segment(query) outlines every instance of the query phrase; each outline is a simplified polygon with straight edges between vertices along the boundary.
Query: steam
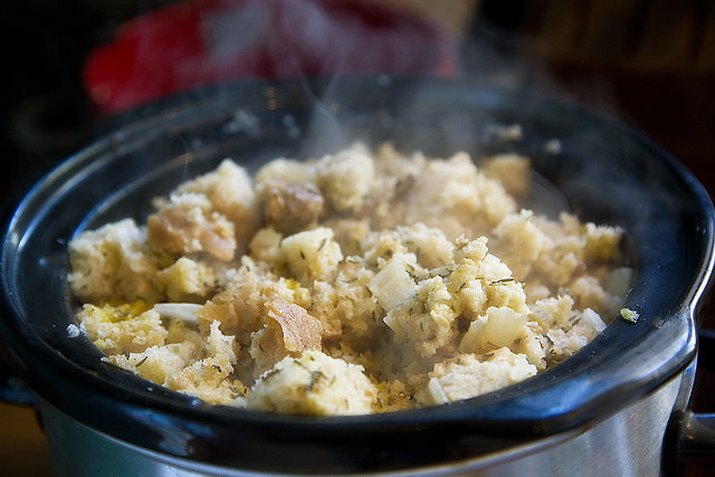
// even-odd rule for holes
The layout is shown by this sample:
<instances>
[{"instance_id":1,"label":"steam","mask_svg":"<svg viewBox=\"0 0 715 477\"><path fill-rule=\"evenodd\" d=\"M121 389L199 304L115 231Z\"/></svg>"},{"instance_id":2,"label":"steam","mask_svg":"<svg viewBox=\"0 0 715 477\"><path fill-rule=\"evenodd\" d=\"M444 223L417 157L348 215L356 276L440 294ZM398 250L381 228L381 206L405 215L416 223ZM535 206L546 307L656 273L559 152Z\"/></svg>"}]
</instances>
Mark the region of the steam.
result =
<instances>
[{"instance_id":1,"label":"steam","mask_svg":"<svg viewBox=\"0 0 715 477\"><path fill-rule=\"evenodd\" d=\"M307 125L299 126L289 113L282 118L290 136L301 135L301 156L309 157L337 151L358 140L374 145L382 139L394 141L405 152L420 150L435 156L445 156L461 150L468 151L476 158L486 153L512 149L521 138L520 125L501 122L485 109L457 107L462 98L446 96L442 87L429 81L415 82L401 95L399 109L380 113L381 106L355 89L353 76L378 74L377 87L390 88L394 76L455 77L459 76L508 90L537 86L542 90L556 90L555 84L541 67L518 55L498 31L487 28L488 37L475 39L464 46L462 71L457 68L458 41L443 30L402 14L369 11L345 1L346 6L314 0L277 1L269 2L249 0L223 14L206 14L202 26L209 48L209 56L214 65L229 64L237 58L255 58L263 55L263 68L271 77L303 80L304 94L311 98L313 111ZM568 204L546 179L537 175L534 181L532 205L538 212L556 216L560 210L568 210ZM377 121L386 133L382 138L369 137L359 110L365 103L371 117L368 129ZM559 154L559 138L545 138L543 148L547 154ZM239 111L228 127L246 128L245 111ZM316 77L324 79L319 91L315 91L309 80ZM399 128L398 123L410 123L410 129Z\"/></svg>"},{"instance_id":2,"label":"steam","mask_svg":"<svg viewBox=\"0 0 715 477\"><path fill-rule=\"evenodd\" d=\"M547 208L564 207L564 201L546 197L555 194L548 181L557 182L563 191L579 200L575 212L605 211L585 218L600 221L629 214L629 219L652 216L658 211L634 207L629 211L610 210L607 203L627 203L629 199L603 201L604 194L614 198L630 194L632 203L653 203L636 195L645 188L632 181L634 176L613 170L614 154L629 162L633 151L606 140L614 131L611 126L592 121L582 122L582 129L563 138L562 132L570 120L558 117L560 109L541 113L541 97L580 101L611 116L619 116L619 110L606 83L595 78L573 82L567 95L541 63L523 52L523 45L492 27L481 25L470 39L462 44L451 34L425 20L383 8L376 3L320 0L230 0L202 3L197 30L204 53L178 62L167 72L149 70L150 84L157 79L151 75L175 75L170 82L178 87L209 85L249 78L291 79L302 83L302 94L313 102L309 120L284 112L281 120L289 138L300 139L299 156L308 157L337 151L360 139L373 146L382 140L391 140L406 153L420 149L429 155L444 156L463 149L477 158L498 152L516 152L530 156L544 172L545 179L537 180ZM256 113L240 107L223 126L224 133L261 135L260 122ZM553 128L542 131L523 123L521 134L514 135L515 119L494 112L506 110L541 119L546 115ZM434 78L456 78L472 85L463 95L456 88L446 88ZM125 86L129 89L147 81L147 72L140 67ZM169 58L181 58L182 45L163 45ZM375 91L356 87L356 77L370 77ZM279 100L267 93L265 107L270 111L280 108ZM573 166L567 159L574 154L593 158ZM660 178L643 176L641 180L653 182L645 189L652 189ZM520 101L525 90L523 104L509 104L509 98ZM157 49L150 41L139 49ZM380 138L374 134L375 128L385 132ZM322 78L317 87L314 78Z\"/></svg>"}]
</instances>

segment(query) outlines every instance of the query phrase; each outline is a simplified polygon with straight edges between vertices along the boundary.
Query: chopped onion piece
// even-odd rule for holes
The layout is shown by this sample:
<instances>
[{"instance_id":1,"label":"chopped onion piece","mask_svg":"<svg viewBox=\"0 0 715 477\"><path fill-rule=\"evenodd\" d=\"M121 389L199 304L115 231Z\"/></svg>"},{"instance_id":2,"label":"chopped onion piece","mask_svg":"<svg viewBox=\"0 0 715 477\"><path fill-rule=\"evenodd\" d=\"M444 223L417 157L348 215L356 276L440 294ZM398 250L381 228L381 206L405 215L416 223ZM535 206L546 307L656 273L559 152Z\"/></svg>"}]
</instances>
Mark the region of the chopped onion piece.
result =
<instances>
[{"instance_id":1,"label":"chopped onion piece","mask_svg":"<svg viewBox=\"0 0 715 477\"><path fill-rule=\"evenodd\" d=\"M159 313L163 317L176 319L192 323L196 323L198 319L198 312L202 307L202 305L191 303L159 303L153 306L153 310Z\"/></svg>"}]
</instances>

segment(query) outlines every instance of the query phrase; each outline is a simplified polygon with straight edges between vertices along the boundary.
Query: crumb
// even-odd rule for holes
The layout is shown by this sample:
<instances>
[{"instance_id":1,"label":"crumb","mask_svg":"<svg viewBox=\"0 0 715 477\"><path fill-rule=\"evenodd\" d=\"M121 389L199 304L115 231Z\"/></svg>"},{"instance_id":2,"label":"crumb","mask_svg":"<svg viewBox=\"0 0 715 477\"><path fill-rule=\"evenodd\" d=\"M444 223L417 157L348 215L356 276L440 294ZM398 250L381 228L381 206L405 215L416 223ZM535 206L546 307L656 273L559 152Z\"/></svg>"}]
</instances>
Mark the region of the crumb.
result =
<instances>
[{"instance_id":1,"label":"crumb","mask_svg":"<svg viewBox=\"0 0 715 477\"><path fill-rule=\"evenodd\" d=\"M70 338L75 338L79 336L80 334L80 330L78 326L74 324L69 324L66 329L67 335Z\"/></svg>"}]
</instances>

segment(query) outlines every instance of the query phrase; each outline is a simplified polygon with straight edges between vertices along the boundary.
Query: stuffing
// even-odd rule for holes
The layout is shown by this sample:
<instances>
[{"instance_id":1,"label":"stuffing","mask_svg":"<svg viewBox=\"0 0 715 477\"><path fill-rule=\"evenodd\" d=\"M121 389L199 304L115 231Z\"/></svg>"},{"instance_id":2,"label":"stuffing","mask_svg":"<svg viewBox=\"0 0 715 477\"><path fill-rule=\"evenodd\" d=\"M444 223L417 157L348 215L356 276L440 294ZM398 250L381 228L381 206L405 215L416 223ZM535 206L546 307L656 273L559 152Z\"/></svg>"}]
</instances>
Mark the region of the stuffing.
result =
<instances>
[{"instance_id":1,"label":"stuffing","mask_svg":"<svg viewBox=\"0 0 715 477\"><path fill-rule=\"evenodd\" d=\"M284 263L284 256L280 246L284 236L271 228L261 228L254 236L249 245L250 256L254 259L268 264L275 268L281 268Z\"/></svg>"},{"instance_id":2,"label":"stuffing","mask_svg":"<svg viewBox=\"0 0 715 477\"><path fill-rule=\"evenodd\" d=\"M176 256L201 252L207 253L222 261L230 261L234 256L237 246L234 234L234 224L224 216L219 213L212 211L210 203L204 195L186 193L172 195L170 202L148 218L147 224L149 244L154 251L161 252Z\"/></svg>"},{"instance_id":3,"label":"stuffing","mask_svg":"<svg viewBox=\"0 0 715 477\"><path fill-rule=\"evenodd\" d=\"M396 228L397 233L401 241L406 247L408 251L414 254L419 264L425 268L436 268L447 264L452 257L454 246L452 242L438 229L428 227L422 223L419 222L410 226Z\"/></svg>"},{"instance_id":4,"label":"stuffing","mask_svg":"<svg viewBox=\"0 0 715 477\"><path fill-rule=\"evenodd\" d=\"M530 162L529 158L515 154L501 154L484 159L481 163L482 170L486 176L492 179L498 180L509 194L517 195L522 195L529 191L530 187Z\"/></svg>"},{"instance_id":5,"label":"stuffing","mask_svg":"<svg viewBox=\"0 0 715 477\"><path fill-rule=\"evenodd\" d=\"M485 314L471 323L469 328L463 337L459 348L460 352L482 354L503 347L508 347L527 333L527 317L507 307L490 307Z\"/></svg>"},{"instance_id":6,"label":"stuffing","mask_svg":"<svg viewBox=\"0 0 715 477\"><path fill-rule=\"evenodd\" d=\"M504 261L513 272L514 277L520 281L524 281L529 274L534 263L539 257L546 246L547 239L542 231L532 222L533 212L523 209L520 213L507 215L499 224L494 231L497 245L494 249L494 253Z\"/></svg>"},{"instance_id":7,"label":"stuffing","mask_svg":"<svg viewBox=\"0 0 715 477\"><path fill-rule=\"evenodd\" d=\"M307 349L321 349L322 331L322 323L312 316L303 308L279 298L275 298L265 303L266 313L265 324L263 328L253 333L250 352L256 364L254 375L259 375L287 355L295 355Z\"/></svg>"},{"instance_id":8,"label":"stuffing","mask_svg":"<svg viewBox=\"0 0 715 477\"><path fill-rule=\"evenodd\" d=\"M584 227L584 233L586 240L584 253L587 260L596 261L611 261L616 260L620 251L620 240L623 232L618 228L606 226L598 226L592 223L587 223Z\"/></svg>"},{"instance_id":9,"label":"stuffing","mask_svg":"<svg viewBox=\"0 0 715 477\"><path fill-rule=\"evenodd\" d=\"M260 411L309 415L368 414L437 405L481 395L527 379L575 354L600 334L621 307L635 277L621 250L622 228L581 222L574 214L562 213L556 220L533 213L523 201L529 197L530 175L528 158L506 153L484 159L479 169L467 153L459 152L446 159L430 158L419 152L407 156L386 143L373 154L361 144L305 162L281 157L263 165L252 179L242 167L226 159L215 170L180 184L168 196L156 199L145 228L128 219L79 234L69 245L69 285L82 306L76 314L79 327L67 328L68 337L83 332L105 355L104 360L149 381L208 402Z\"/></svg>"},{"instance_id":10,"label":"stuffing","mask_svg":"<svg viewBox=\"0 0 715 477\"><path fill-rule=\"evenodd\" d=\"M332 230L324 227L298 233L284 238L280 246L291 274L302 282L308 282L312 280L327 280L334 274L336 266L344 258L339 245L334 239L334 234Z\"/></svg>"},{"instance_id":11,"label":"stuffing","mask_svg":"<svg viewBox=\"0 0 715 477\"><path fill-rule=\"evenodd\" d=\"M211 325L201 358L185 367L178 372L167 376L166 385L171 388L183 393L193 395L207 402L217 404L229 401L237 397L237 390L242 389L243 385L237 380L230 378L236 360L236 356L233 345L234 337L225 335L221 331L219 322L214 321Z\"/></svg>"},{"instance_id":12,"label":"stuffing","mask_svg":"<svg viewBox=\"0 0 715 477\"><path fill-rule=\"evenodd\" d=\"M292 160L284 158L278 158L269 162L260 168L256 174L255 180L259 184L264 184L272 180L291 183L315 184L317 180L317 169L314 163Z\"/></svg>"},{"instance_id":13,"label":"stuffing","mask_svg":"<svg viewBox=\"0 0 715 477\"><path fill-rule=\"evenodd\" d=\"M368 287L373 296L375 296L382 308L388 312L400 305L409 297L415 293L416 285L408 270L410 263L407 255L400 254L392 257L382 268L380 271L373 276Z\"/></svg>"},{"instance_id":14,"label":"stuffing","mask_svg":"<svg viewBox=\"0 0 715 477\"><path fill-rule=\"evenodd\" d=\"M587 337L579 334L572 330L566 331L560 328L554 328L546 332L546 337L549 344L547 353L551 363L559 363L579 350L588 343Z\"/></svg>"},{"instance_id":15,"label":"stuffing","mask_svg":"<svg viewBox=\"0 0 715 477\"><path fill-rule=\"evenodd\" d=\"M182 393L194 396L210 404L223 404L236 399L243 388L239 380L231 380L229 376L232 371L232 367L222 367L216 358L205 358L191 364L175 374L170 375L165 384L168 387Z\"/></svg>"},{"instance_id":16,"label":"stuffing","mask_svg":"<svg viewBox=\"0 0 715 477\"><path fill-rule=\"evenodd\" d=\"M175 193L180 195L186 193L203 195L209 200L212 210L229 220L233 225L234 238L237 254L242 254L255 231L259 217L257 210L255 192L252 181L246 170L227 158L214 171L182 184L178 187Z\"/></svg>"},{"instance_id":17,"label":"stuffing","mask_svg":"<svg viewBox=\"0 0 715 477\"><path fill-rule=\"evenodd\" d=\"M106 361L149 380L163 385L167 382L169 377L176 375L184 369L192 360L198 349L190 340L179 343L168 344L162 346L154 345L139 353L118 354L107 356Z\"/></svg>"},{"instance_id":18,"label":"stuffing","mask_svg":"<svg viewBox=\"0 0 715 477\"><path fill-rule=\"evenodd\" d=\"M513 212L516 206L513 198L506 193L500 183L479 173L470 156L465 153L459 153L446 160L427 160L422 171L416 178L404 197L405 210L404 221L406 225L422 222L429 226L439 229L449 238L453 239L465 233L473 238L483 234L495 225L506 215Z\"/></svg>"},{"instance_id":19,"label":"stuffing","mask_svg":"<svg viewBox=\"0 0 715 477\"><path fill-rule=\"evenodd\" d=\"M248 338L253 331L257 331L263 325L262 318L265 312L265 303L273 299L282 298L288 302L297 304L304 307L310 303L309 291L294 280L276 276L263 268L247 257L243 257L241 266L225 289L208 300L199 312L199 322L206 324L216 321L220 322L223 330L231 334L240 334L241 337Z\"/></svg>"},{"instance_id":20,"label":"stuffing","mask_svg":"<svg viewBox=\"0 0 715 477\"><path fill-rule=\"evenodd\" d=\"M323 157L317 165L319 185L332 208L337 211L355 211L361 209L373 183L375 174L373 159L366 149L354 147L342 151L336 154Z\"/></svg>"},{"instance_id":21,"label":"stuffing","mask_svg":"<svg viewBox=\"0 0 715 477\"><path fill-rule=\"evenodd\" d=\"M404 343L414 348L421 357L426 357L434 355L438 349L448 344L451 338L452 325L458 314L451 305L452 297L440 276L422 281L417 287L415 294L395 308L389 311L384 319L385 324L394 332L394 338L397 343Z\"/></svg>"},{"instance_id":22,"label":"stuffing","mask_svg":"<svg viewBox=\"0 0 715 477\"><path fill-rule=\"evenodd\" d=\"M565 326L571 320L575 313L573 309L574 301L570 295L560 295L555 297L547 297L536 301L531 307L533 313L532 318L545 329Z\"/></svg>"},{"instance_id":23,"label":"stuffing","mask_svg":"<svg viewBox=\"0 0 715 477\"><path fill-rule=\"evenodd\" d=\"M269 226L282 233L291 234L312 226L316 224L319 218L323 214L324 204L323 197L317 187L310 183L294 183L271 181L264 184L263 195L263 210L265 223Z\"/></svg>"},{"instance_id":24,"label":"stuffing","mask_svg":"<svg viewBox=\"0 0 715 477\"><path fill-rule=\"evenodd\" d=\"M567 288L570 293L574 298L580 309L590 308L607 311L613 313L621 306L613 306L611 302L611 296L602 286L599 280L595 276L584 275L574 280Z\"/></svg>"},{"instance_id":25,"label":"stuffing","mask_svg":"<svg viewBox=\"0 0 715 477\"><path fill-rule=\"evenodd\" d=\"M154 278L158 265L146 242L146 232L138 227L132 219L125 219L118 222L106 225L94 231L85 231L71 241L69 245L69 258L72 271L68 276L68 281L75 296L85 303L98 303L114 300L125 302L136 300L151 302L159 300L161 295Z\"/></svg>"},{"instance_id":26,"label":"stuffing","mask_svg":"<svg viewBox=\"0 0 715 477\"><path fill-rule=\"evenodd\" d=\"M202 302L206 299L216 286L217 282L217 278L213 268L201 262L185 257L181 257L172 265L156 273L156 281L165 291L165 295L169 301L178 302Z\"/></svg>"},{"instance_id":27,"label":"stuffing","mask_svg":"<svg viewBox=\"0 0 715 477\"><path fill-rule=\"evenodd\" d=\"M265 411L295 414L328 415L342 414L346 415L370 413L377 394L375 387L364 374L361 366L347 363L342 360L332 358L316 350L304 351L298 358L286 357L261 376L248 394L245 400L245 408Z\"/></svg>"},{"instance_id":28,"label":"stuffing","mask_svg":"<svg viewBox=\"0 0 715 477\"><path fill-rule=\"evenodd\" d=\"M320 349L321 345L321 335L322 327L320 321L308 314L306 310L299 306L285 301L281 299L275 299L265 303L268 324L276 330L280 330L281 339L286 350L293 352L299 352L308 349Z\"/></svg>"},{"instance_id":29,"label":"stuffing","mask_svg":"<svg viewBox=\"0 0 715 477\"><path fill-rule=\"evenodd\" d=\"M333 283L317 281L313 283L313 303L309 311L323 323L324 336L332 341L349 336L353 339L348 341L355 347L360 347L365 338L369 339L378 331L378 327L382 326L381 317L385 315L369 287L374 277L374 272L361 266L361 262L348 259L338 267L338 275Z\"/></svg>"},{"instance_id":30,"label":"stuffing","mask_svg":"<svg viewBox=\"0 0 715 477\"><path fill-rule=\"evenodd\" d=\"M429 374L428 395L431 400L430 404L443 404L481 395L524 380L536 374L537 370L535 366L529 363L525 355L512 353L508 348L499 348L488 354L480 357L473 354L462 354L437 364Z\"/></svg>"},{"instance_id":31,"label":"stuffing","mask_svg":"<svg viewBox=\"0 0 715 477\"><path fill-rule=\"evenodd\" d=\"M83 306L76 319L81 323L81 328L91 341L104 353L109 355L120 353L137 353L156 345L163 345L168 333L162 324L160 314L153 310L148 310L143 301L137 301L118 306L106 305L100 307L88 304Z\"/></svg>"},{"instance_id":32,"label":"stuffing","mask_svg":"<svg viewBox=\"0 0 715 477\"><path fill-rule=\"evenodd\" d=\"M371 231L369 221L365 219L337 218L324 220L323 225L330 228L334 231L334 238L339 244L344 255L356 255L360 253L362 249L362 245L369 235Z\"/></svg>"}]
</instances>

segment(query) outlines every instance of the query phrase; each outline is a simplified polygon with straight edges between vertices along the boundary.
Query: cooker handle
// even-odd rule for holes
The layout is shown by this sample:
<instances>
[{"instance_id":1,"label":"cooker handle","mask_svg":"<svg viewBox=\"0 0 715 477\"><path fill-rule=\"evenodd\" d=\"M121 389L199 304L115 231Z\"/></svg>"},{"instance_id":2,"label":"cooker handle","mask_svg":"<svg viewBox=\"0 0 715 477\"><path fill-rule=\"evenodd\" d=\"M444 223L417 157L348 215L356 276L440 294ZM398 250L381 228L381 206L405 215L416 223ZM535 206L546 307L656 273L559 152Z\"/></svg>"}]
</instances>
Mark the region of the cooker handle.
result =
<instances>
[{"instance_id":1,"label":"cooker handle","mask_svg":"<svg viewBox=\"0 0 715 477\"><path fill-rule=\"evenodd\" d=\"M679 405L675 404L679 411L675 411L667 428L664 441L663 468L663 475L670 476L678 476L683 475L685 460L689 457L715 457L715 413L696 413L689 408L689 404L695 372L695 366L690 366L683 374L686 392L679 397L685 401ZM715 330L700 329L698 333L698 346L697 367L701 370L712 372L715 368Z\"/></svg>"},{"instance_id":2,"label":"cooker handle","mask_svg":"<svg viewBox=\"0 0 715 477\"><path fill-rule=\"evenodd\" d=\"M698 368L709 371L715 371L715 330L711 329L700 329L698 332Z\"/></svg>"},{"instance_id":3,"label":"cooker handle","mask_svg":"<svg viewBox=\"0 0 715 477\"><path fill-rule=\"evenodd\" d=\"M34 404L35 396L31 389L27 386L23 380L17 376L13 369L15 368L10 364L14 361L10 352L0 340L0 401L12 404L31 406Z\"/></svg>"},{"instance_id":4,"label":"cooker handle","mask_svg":"<svg viewBox=\"0 0 715 477\"><path fill-rule=\"evenodd\" d=\"M700 455L715 456L715 413L696 413L692 411L686 411L683 416L681 423L682 427L679 445L679 450L683 453L689 455Z\"/></svg>"},{"instance_id":5,"label":"cooker handle","mask_svg":"<svg viewBox=\"0 0 715 477\"><path fill-rule=\"evenodd\" d=\"M686 454L707 454L715 456L715 413L697 413L687 409L682 416L679 449ZM699 329L698 334L698 367L703 370L711 372L715 370L715 330L709 329Z\"/></svg>"}]
</instances>

